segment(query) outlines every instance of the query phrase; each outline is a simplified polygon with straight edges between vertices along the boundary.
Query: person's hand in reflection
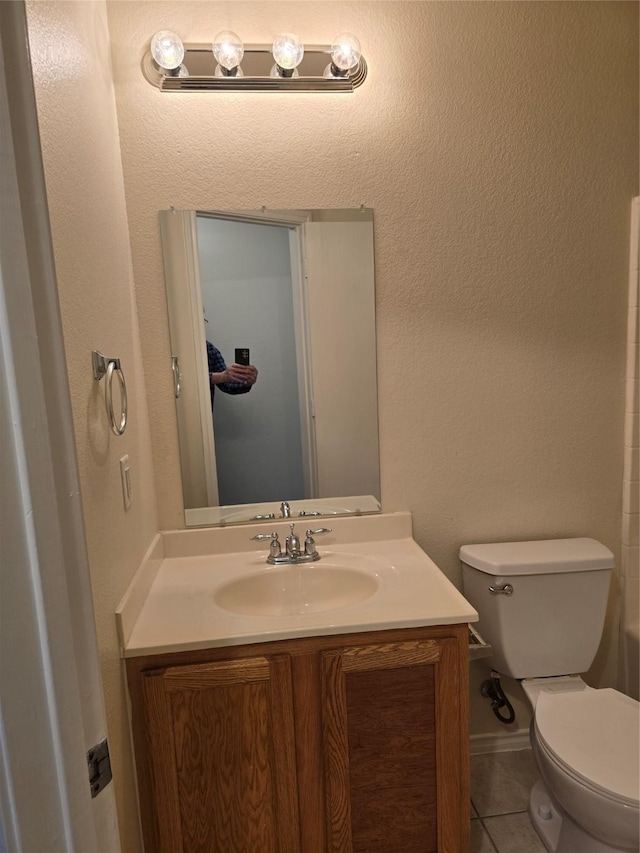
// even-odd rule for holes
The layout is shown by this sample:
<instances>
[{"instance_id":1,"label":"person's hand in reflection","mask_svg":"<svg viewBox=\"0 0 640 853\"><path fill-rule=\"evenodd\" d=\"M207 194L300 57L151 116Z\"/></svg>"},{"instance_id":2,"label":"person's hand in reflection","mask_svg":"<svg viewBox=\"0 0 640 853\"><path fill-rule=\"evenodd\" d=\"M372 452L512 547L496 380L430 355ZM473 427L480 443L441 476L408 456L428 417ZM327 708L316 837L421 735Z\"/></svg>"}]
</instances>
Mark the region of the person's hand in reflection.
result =
<instances>
[{"instance_id":1,"label":"person's hand in reflection","mask_svg":"<svg viewBox=\"0 0 640 853\"><path fill-rule=\"evenodd\" d=\"M206 341L212 407L214 398L214 390L217 388L225 393L233 395L248 393L257 380L258 372L254 365L240 365L236 363L227 366L221 353L214 345Z\"/></svg>"},{"instance_id":2,"label":"person's hand in reflection","mask_svg":"<svg viewBox=\"0 0 640 853\"><path fill-rule=\"evenodd\" d=\"M224 372L225 376L224 382L234 382L241 383L250 387L254 385L257 379L258 372L254 365L241 365L234 363L227 367Z\"/></svg>"}]
</instances>

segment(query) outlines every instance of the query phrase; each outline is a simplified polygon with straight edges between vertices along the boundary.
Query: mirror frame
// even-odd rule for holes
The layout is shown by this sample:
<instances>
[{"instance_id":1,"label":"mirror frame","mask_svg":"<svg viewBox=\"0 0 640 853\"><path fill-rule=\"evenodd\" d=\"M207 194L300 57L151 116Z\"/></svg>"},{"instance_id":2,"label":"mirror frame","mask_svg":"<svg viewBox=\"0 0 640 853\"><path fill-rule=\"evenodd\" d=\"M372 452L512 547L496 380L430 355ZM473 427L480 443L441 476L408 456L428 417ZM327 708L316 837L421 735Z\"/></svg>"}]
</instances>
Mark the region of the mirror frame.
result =
<instances>
[{"instance_id":1,"label":"mirror frame","mask_svg":"<svg viewBox=\"0 0 640 853\"><path fill-rule=\"evenodd\" d=\"M200 289L197 235L194 231L197 214L222 219L302 228L315 215L318 221L357 221L363 216L371 222L370 297L370 356L367 362L371 372L373 387L373 408L365 422L375 421L375 470L372 475L377 482L375 491L380 492L377 392L375 317L375 278L373 234L373 211L362 207L343 210L239 210L188 210L178 211L174 208L160 212L160 218L172 355L172 367L176 384L182 384L176 369L176 352L181 347L175 342L185 340L188 333L184 323L180 326L175 323L177 303L184 300L184 278L190 278L189 290ZM280 500L268 502L185 508L185 523L187 527L222 526L283 517ZM293 517L345 515L381 512L380 500L373 493L346 497L314 498L288 501ZM186 466L200 464L185 456L184 428L181 424L181 402L176 399L183 491ZM202 414L204 408L201 401L210 395L206 378L198 391L198 408ZM191 324L202 320L202 297L193 300L198 317L191 311ZM172 229L181 217L183 230L177 238L169 236L169 222ZM196 362L204 356L192 347L192 356ZM202 417L202 435L206 437L207 417ZM364 325L358 316L351 327ZM192 325L190 333L192 340L197 326ZM185 217L191 221L191 225L184 227ZM335 324L335 309L329 321ZM199 447L194 455L201 459ZM175 251L176 242L180 247L179 252Z\"/></svg>"}]
</instances>

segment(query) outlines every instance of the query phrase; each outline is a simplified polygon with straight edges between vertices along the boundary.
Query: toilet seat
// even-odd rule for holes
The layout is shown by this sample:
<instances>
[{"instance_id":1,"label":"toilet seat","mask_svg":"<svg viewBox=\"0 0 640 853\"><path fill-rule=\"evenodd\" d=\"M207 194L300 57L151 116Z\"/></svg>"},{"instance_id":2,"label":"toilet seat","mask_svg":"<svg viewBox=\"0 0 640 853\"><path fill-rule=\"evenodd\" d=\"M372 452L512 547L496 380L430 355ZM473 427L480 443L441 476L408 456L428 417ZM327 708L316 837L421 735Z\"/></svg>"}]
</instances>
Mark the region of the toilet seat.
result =
<instances>
[{"instance_id":1,"label":"toilet seat","mask_svg":"<svg viewBox=\"0 0 640 853\"><path fill-rule=\"evenodd\" d=\"M640 744L640 704L633 699L613 689L606 688L595 690L589 689L575 692L559 693L540 691L535 710L535 727L539 745L562 770L582 785L605 798L635 809L639 807L640 789L638 759Z\"/></svg>"}]
</instances>

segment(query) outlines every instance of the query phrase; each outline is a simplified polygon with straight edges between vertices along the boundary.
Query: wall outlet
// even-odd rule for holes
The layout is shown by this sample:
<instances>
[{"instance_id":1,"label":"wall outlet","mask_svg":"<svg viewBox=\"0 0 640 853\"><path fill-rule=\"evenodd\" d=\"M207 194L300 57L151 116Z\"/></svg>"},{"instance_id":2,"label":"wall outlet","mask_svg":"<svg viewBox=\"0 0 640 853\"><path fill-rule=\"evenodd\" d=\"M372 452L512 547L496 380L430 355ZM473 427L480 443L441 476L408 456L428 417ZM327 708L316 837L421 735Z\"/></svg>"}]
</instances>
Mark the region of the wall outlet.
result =
<instances>
[{"instance_id":1,"label":"wall outlet","mask_svg":"<svg viewBox=\"0 0 640 853\"><path fill-rule=\"evenodd\" d=\"M121 476L124 507L127 511L131 506L132 502L131 483L131 476L130 472L129 459L128 454L119 459Z\"/></svg>"}]
</instances>

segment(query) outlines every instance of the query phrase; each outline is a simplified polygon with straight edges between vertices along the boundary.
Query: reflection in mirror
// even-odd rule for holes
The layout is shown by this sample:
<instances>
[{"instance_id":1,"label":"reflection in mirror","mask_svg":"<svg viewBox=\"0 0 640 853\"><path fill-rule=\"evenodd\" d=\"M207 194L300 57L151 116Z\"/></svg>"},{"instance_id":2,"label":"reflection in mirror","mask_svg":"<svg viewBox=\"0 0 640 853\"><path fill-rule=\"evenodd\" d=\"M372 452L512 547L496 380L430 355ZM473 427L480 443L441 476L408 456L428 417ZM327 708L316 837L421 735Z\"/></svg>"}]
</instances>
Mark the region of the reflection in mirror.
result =
<instances>
[{"instance_id":1,"label":"reflection in mirror","mask_svg":"<svg viewBox=\"0 0 640 853\"><path fill-rule=\"evenodd\" d=\"M379 482L372 210L354 210L278 211L161 211L160 220L168 304L186 525L238 523L275 517L379 512ZM238 366L248 354L249 367Z\"/></svg>"}]
</instances>

